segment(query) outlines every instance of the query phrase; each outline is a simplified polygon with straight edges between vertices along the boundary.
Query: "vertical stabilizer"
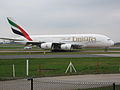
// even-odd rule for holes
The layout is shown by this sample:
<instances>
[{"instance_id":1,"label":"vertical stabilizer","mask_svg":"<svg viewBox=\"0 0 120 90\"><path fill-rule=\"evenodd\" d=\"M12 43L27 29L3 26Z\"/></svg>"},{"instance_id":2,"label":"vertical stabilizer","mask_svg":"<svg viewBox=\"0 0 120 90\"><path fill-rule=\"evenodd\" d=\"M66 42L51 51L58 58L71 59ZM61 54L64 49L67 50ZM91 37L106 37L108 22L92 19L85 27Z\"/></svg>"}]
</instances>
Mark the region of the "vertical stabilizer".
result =
<instances>
[{"instance_id":1,"label":"vertical stabilizer","mask_svg":"<svg viewBox=\"0 0 120 90\"><path fill-rule=\"evenodd\" d=\"M17 24L16 24L15 20L11 17L7 17L7 19L9 23L11 26L11 28L13 32L14 33L21 36L25 37L27 40L32 41L32 40L27 32L24 32L26 31L22 28Z\"/></svg>"}]
</instances>

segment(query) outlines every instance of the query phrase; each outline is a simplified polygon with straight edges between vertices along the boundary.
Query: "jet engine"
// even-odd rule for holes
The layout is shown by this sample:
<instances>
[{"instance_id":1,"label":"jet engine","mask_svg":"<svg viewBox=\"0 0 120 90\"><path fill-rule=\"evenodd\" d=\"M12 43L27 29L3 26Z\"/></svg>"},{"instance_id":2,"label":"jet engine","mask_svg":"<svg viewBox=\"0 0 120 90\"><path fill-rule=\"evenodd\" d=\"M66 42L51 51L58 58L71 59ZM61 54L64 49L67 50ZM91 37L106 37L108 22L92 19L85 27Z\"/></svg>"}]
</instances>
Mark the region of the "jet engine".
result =
<instances>
[{"instance_id":1,"label":"jet engine","mask_svg":"<svg viewBox=\"0 0 120 90\"><path fill-rule=\"evenodd\" d=\"M72 49L72 45L70 44L62 44L61 47L62 50L71 50Z\"/></svg>"},{"instance_id":2,"label":"jet engine","mask_svg":"<svg viewBox=\"0 0 120 90\"><path fill-rule=\"evenodd\" d=\"M40 47L43 49L52 49L52 43L42 43Z\"/></svg>"}]
</instances>

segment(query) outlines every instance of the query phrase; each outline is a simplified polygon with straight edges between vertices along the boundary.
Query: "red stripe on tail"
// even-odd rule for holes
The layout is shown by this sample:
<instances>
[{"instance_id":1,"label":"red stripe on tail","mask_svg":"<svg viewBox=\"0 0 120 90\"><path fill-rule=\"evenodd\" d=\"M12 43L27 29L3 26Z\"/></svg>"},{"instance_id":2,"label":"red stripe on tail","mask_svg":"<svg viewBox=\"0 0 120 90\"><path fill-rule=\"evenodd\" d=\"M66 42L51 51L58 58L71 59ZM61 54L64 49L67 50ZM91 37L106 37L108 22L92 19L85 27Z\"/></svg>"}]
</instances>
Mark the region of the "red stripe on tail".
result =
<instances>
[{"instance_id":1,"label":"red stripe on tail","mask_svg":"<svg viewBox=\"0 0 120 90\"><path fill-rule=\"evenodd\" d=\"M23 34L27 40L32 41L32 40L28 34L19 26L16 24L17 26Z\"/></svg>"}]
</instances>

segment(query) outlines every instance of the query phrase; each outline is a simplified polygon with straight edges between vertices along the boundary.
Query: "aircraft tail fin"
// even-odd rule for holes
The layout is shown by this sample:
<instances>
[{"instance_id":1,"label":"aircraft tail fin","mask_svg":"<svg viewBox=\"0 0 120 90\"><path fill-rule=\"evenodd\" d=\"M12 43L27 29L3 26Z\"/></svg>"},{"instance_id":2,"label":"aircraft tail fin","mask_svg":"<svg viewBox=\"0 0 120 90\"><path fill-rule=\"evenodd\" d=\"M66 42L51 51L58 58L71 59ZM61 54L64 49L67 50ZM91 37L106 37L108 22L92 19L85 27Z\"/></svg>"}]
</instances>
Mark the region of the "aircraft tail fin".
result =
<instances>
[{"instance_id":1,"label":"aircraft tail fin","mask_svg":"<svg viewBox=\"0 0 120 90\"><path fill-rule=\"evenodd\" d=\"M7 17L7 19L9 23L11 26L11 28L14 34L15 34L25 37L27 40L32 41L32 40L27 32L17 24L15 22L13 18L9 17Z\"/></svg>"}]
</instances>

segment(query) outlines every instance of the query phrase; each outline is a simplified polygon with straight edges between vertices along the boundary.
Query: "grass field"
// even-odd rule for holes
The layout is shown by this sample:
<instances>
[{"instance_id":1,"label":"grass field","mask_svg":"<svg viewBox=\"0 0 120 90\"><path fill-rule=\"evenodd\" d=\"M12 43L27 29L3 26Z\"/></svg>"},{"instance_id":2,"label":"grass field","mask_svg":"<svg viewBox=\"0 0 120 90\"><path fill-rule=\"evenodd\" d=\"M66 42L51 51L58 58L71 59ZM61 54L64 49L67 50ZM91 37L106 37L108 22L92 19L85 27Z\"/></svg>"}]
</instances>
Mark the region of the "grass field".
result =
<instances>
[{"instance_id":1,"label":"grass field","mask_svg":"<svg viewBox=\"0 0 120 90\"><path fill-rule=\"evenodd\" d=\"M119 73L120 71L120 58L118 57L100 57L94 57L89 58L87 57L85 58L54 58L36 59L29 59L30 68L29 69L29 77L33 77L50 76L66 75L70 75L87 74L93 74L110 73ZM4 77L7 78L12 77L12 65L15 64L16 76L16 77L21 78L27 77L26 76L26 60L28 59L8 59L4 60L0 59L0 78ZM37 48L34 47L32 50L26 50L22 49L25 47L23 45L9 44L0 44L0 50L3 51L7 50L20 51L27 51L25 52L0 52L0 55L28 55L37 54L37 55L41 54L43 55L45 53L35 52L28 52L33 50L36 51L41 51L41 49ZM48 52L45 54L51 54L49 55L56 54L120 54L120 52L104 52L103 53L104 49L100 49L94 48L96 49L80 49L81 52ZM70 61L72 61L72 62L76 68L77 72L75 73L69 73L65 74L65 71ZM120 49L108 49L111 51L116 51L120 50ZM83 52L86 51L91 51L91 50L95 52Z\"/></svg>"},{"instance_id":2,"label":"grass field","mask_svg":"<svg viewBox=\"0 0 120 90\"><path fill-rule=\"evenodd\" d=\"M89 58L85 57L87 58L54 58L34 59L29 59L29 66L30 64L29 71L29 76L32 77L51 76L65 75L69 75L86 74L93 74L110 73L120 73L120 58L118 57L100 57ZM5 77L12 77L12 65L15 64L16 76L17 77L26 77L25 70L26 64L25 64L27 59L8 59L4 60L0 60L0 78ZM69 73L65 74L65 71L70 61L73 63L77 71L78 72Z\"/></svg>"}]
</instances>

